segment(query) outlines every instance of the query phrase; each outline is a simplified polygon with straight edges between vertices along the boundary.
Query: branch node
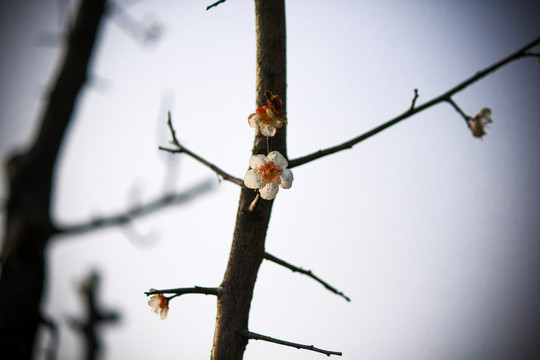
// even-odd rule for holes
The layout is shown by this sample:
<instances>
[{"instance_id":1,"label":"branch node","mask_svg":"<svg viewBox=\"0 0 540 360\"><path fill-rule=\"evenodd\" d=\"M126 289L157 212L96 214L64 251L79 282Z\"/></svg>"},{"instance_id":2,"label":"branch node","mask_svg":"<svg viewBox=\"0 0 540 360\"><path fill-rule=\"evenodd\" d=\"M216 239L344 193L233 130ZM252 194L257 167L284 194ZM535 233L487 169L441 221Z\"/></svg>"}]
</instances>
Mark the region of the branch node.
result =
<instances>
[{"instance_id":1,"label":"branch node","mask_svg":"<svg viewBox=\"0 0 540 360\"><path fill-rule=\"evenodd\" d=\"M414 90L414 96L412 101L411 104L409 111L413 111L417 100L419 96L418 90L416 87Z\"/></svg>"}]
</instances>

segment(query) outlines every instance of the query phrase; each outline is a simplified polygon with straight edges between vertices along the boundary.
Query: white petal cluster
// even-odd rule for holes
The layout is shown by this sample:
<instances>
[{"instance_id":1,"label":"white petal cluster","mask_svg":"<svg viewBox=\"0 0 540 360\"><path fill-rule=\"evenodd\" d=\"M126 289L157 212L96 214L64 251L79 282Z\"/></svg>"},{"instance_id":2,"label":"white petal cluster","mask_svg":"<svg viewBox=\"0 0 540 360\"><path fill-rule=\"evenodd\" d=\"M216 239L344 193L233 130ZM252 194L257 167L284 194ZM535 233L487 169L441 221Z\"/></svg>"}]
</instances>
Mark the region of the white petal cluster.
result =
<instances>
[{"instance_id":1,"label":"white petal cluster","mask_svg":"<svg viewBox=\"0 0 540 360\"><path fill-rule=\"evenodd\" d=\"M244 184L249 188L254 189L258 189L261 197L266 200L270 200L274 199L279 190L280 185L283 189L288 189L292 186L293 178L293 174L291 170L287 169L288 163L286 159L277 151L273 151L266 155L255 155L250 158L249 164L251 169L248 170L244 178Z\"/></svg>"},{"instance_id":2,"label":"white petal cluster","mask_svg":"<svg viewBox=\"0 0 540 360\"><path fill-rule=\"evenodd\" d=\"M286 118L283 116L277 115L273 110L266 106L257 109L255 113L251 114L248 118L248 122L250 127L259 129L262 135L269 137L275 136L277 130L287 123Z\"/></svg>"},{"instance_id":3,"label":"white petal cluster","mask_svg":"<svg viewBox=\"0 0 540 360\"><path fill-rule=\"evenodd\" d=\"M153 308L154 313L159 313L162 320L166 319L168 315L168 311L169 309L168 304L168 300L161 294L156 294L151 296L148 302L148 305ZM150 289L150 291L157 291L154 289Z\"/></svg>"}]
</instances>

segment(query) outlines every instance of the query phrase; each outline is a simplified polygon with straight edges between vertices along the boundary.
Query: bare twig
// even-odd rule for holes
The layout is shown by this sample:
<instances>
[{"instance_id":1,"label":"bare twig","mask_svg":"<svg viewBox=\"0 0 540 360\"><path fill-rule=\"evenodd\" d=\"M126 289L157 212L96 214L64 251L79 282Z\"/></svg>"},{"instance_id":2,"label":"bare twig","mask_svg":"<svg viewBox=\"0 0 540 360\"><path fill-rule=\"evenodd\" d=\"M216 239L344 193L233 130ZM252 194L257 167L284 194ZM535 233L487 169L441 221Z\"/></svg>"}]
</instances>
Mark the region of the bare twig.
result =
<instances>
[{"instance_id":1,"label":"bare twig","mask_svg":"<svg viewBox=\"0 0 540 360\"><path fill-rule=\"evenodd\" d=\"M106 217L97 218L90 221L75 225L62 227L57 225L55 228L55 234L72 235L87 232L101 228L118 225L123 225L128 223L135 218L141 217L155 212L168 206L187 202L196 198L200 195L209 191L215 186L214 180L207 180L192 187L185 191L178 194L170 194L149 202L147 204L134 207L122 213Z\"/></svg>"},{"instance_id":2,"label":"bare twig","mask_svg":"<svg viewBox=\"0 0 540 360\"><path fill-rule=\"evenodd\" d=\"M415 110L414 109L415 105L417 100L419 96L418 89L415 88L414 91L414 95L409 111Z\"/></svg>"},{"instance_id":3,"label":"bare twig","mask_svg":"<svg viewBox=\"0 0 540 360\"><path fill-rule=\"evenodd\" d=\"M267 260L271 261L275 263L283 266L293 271L294 272L298 272L308 276L315 280L321 284L327 289L332 292L342 297L350 303L351 299L318 277L313 274L311 270L305 270L290 264L266 252L265 251L264 258Z\"/></svg>"},{"instance_id":4,"label":"bare twig","mask_svg":"<svg viewBox=\"0 0 540 360\"><path fill-rule=\"evenodd\" d=\"M225 2L227 0L219 0L208 6L207 5L206 11L207 11L212 8L218 6L220 4Z\"/></svg>"},{"instance_id":5,"label":"bare twig","mask_svg":"<svg viewBox=\"0 0 540 360\"><path fill-rule=\"evenodd\" d=\"M466 114L465 113L451 97L446 100L446 101L451 104L458 113L462 116L466 123L469 128L470 126L470 121L471 117Z\"/></svg>"},{"instance_id":6,"label":"bare twig","mask_svg":"<svg viewBox=\"0 0 540 360\"><path fill-rule=\"evenodd\" d=\"M289 168L299 166L320 158L352 147L362 141L380 132L413 115L442 102L447 101L455 94L465 89L465 88L505 65L515 60L530 56L529 49L540 44L540 36L520 49L505 58L478 72L444 93L434 98L411 110L411 109L382 124L367 132L345 142L341 144L300 157L289 161Z\"/></svg>"},{"instance_id":7,"label":"bare twig","mask_svg":"<svg viewBox=\"0 0 540 360\"><path fill-rule=\"evenodd\" d=\"M213 164L209 162L205 159L194 153L182 145L181 145L176 136L176 134L172 124L171 115L168 111L168 125L171 133L172 139L172 144L176 146L176 149L165 148L160 146L159 149L165 151L172 153L183 153L193 158L208 167L225 180L229 181L243 187L243 183L242 179L237 178L227 173Z\"/></svg>"},{"instance_id":8,"label":"bare twig","mask_svg":"<svg viewBox=\"0 0 540 360\"><path fill-rule=\"evenodd\" d=\"M259 334L246 330L240 332L242 336L250 340L261 340L281 345L287 346L294 347L298 349L303 349L321 353L328 356L333 355L341 356L342 354L341 352L326 350L314 347L313 345L307 345L286 341Z\"/></svg>"},{"instance_id":9,"label":"bare twig","mask_svg":"<svg viewBox=\"0 0 540 360\"><path fill-rule=\"evenodd\" d=\"M184 288L167 289L161 290L156 290L152 291L144 292L147 296L155 294L174 294L174 297L179 296L186 294L197 294L212 295L219 296L219 288L213 288L194 286L196 287Z\"/></svg>"}]
</instances>

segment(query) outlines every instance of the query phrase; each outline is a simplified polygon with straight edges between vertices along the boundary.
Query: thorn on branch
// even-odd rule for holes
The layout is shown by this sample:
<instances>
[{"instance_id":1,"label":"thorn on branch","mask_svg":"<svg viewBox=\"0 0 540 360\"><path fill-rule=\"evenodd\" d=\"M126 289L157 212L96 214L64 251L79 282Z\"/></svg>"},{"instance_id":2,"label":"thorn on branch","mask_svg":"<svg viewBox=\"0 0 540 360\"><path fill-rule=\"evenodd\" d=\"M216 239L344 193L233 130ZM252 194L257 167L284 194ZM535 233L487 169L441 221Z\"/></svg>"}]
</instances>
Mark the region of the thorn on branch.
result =
<instances>
[{"instance_id":1,"label":"thorn on branch","mask_svg":"<svg viewBox=\"0 0 540 360\"><path fill-rule=\"evenodd\" d=\"M261 195L257 192L256 196L252 202L249 207L249 211L252 212L254 211L258 203L260 196Z\"/></svg>"},{"instance_id":2,"label":"thorn on branch","mask_svg":"<svg viewBox=\"0 0 540 360\"><path fill-rule=\"evenodd\" d=\"M307 345L286 341L255 333L247 330L244 330L239 332L243 337L249 340L260 340L269 342L281 345L292 347L299 349L303 349L321 353L329 356L331 355L342 356L341 352L334 351L317 348L312 345Z\"/></svg>"},{"instance_id":3,"label":"thorn on branch","mask_svg":"<svg viewBox=\"0 0 540 360\"><path fill-rule=\"evenodd\" d=\"M413 111L417 100L419 96L418 89L415 88L414 91L414 96L409 111Z\"/></svg>"},{"instance_id":4,"label":"thorn on branch","mask_svg":"<svg viewBox=\"0 0 540 360\"><path fill-rule=\"evenodd\" d=\"M298 272L303 274L315 280L324 286L328 290L342 297L350 303L351 299L315 275L313 274L311 270L305 270L288 263L283 260L276 257L266 252L264 253L264 259L268 260L285 267L289 269L294 272Z\"/></svg>"}]
</instances>

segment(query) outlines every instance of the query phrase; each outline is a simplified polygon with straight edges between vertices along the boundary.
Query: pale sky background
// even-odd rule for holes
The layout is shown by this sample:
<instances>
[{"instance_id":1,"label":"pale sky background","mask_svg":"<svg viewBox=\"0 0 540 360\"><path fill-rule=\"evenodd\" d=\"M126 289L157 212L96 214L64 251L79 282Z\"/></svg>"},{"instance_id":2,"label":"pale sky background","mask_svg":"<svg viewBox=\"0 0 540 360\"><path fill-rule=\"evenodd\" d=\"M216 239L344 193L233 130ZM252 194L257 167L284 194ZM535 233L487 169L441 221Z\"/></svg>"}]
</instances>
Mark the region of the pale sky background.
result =
<instances>
[{"instance_id":1,"label":"pale sky background","mask_svg":"<svg viewBox=\"0 0 540 360\"><path fill-rule=\"evenodd\" d=\"M540 189L540 67L534 58L512 63L454 97L470 116L483 106L492 107L494 122L483 141L472 137L462 118L446 103L431 108L346 151L294 169L294 187L278 192L267 238L267 251L296 265L310 269L352 298L350 304L306 277L265 261L260 269L251 310L250 330L275 337L343 352L343 359L525 359L540 356L540 289ZM117 1L133 19L146 25L161 23L163 35L154 43L144 44L129 31L125 17L113 13L107 18L92 67L93 80L82 93L64 147L57 174L54 214L59 223L70 224L117 212L162 194L168 175L173 181L167 189L183 190L207 178L216 179L216 190L191 203L133 222L140 240L121 227L55 239L49 248L49 280L43 310L61 325L59 359L80 359L80 339L66 325L69 316L82 316L83 307L75 287L93 268L102 271L101 304L122 313L122 324L103 327L104 359L206 359L210 356L217 302L213 296L187 295L172 301L168 320L162 321L151 312L143 292L151 288L219 286L226 266L240 191L236 185L218 181L211 171L187 157L159 152L158 145L167 145L166 110L171 109L178 136L186 146L239 178L246 173L254 134L246 117L255 110L255 53L254 6L252 1L230 0L206 13L205 7L214 1ZM405 111L410 105L414 87L419 89L421 104L540 36L540 6L535 1L290 1L286 3L288 60L288 150L290 159L348 140ZM59 12L56 1L6 1L0 2L0 156L3 164L9 151L30 144L62 49L37 45L45 32L57 32L76 9L73 0ZM321 359L324 355L252 340L244 359ZM7 198L6 182L1 177L0 199Z\"/></svg>"}]
</instances>

